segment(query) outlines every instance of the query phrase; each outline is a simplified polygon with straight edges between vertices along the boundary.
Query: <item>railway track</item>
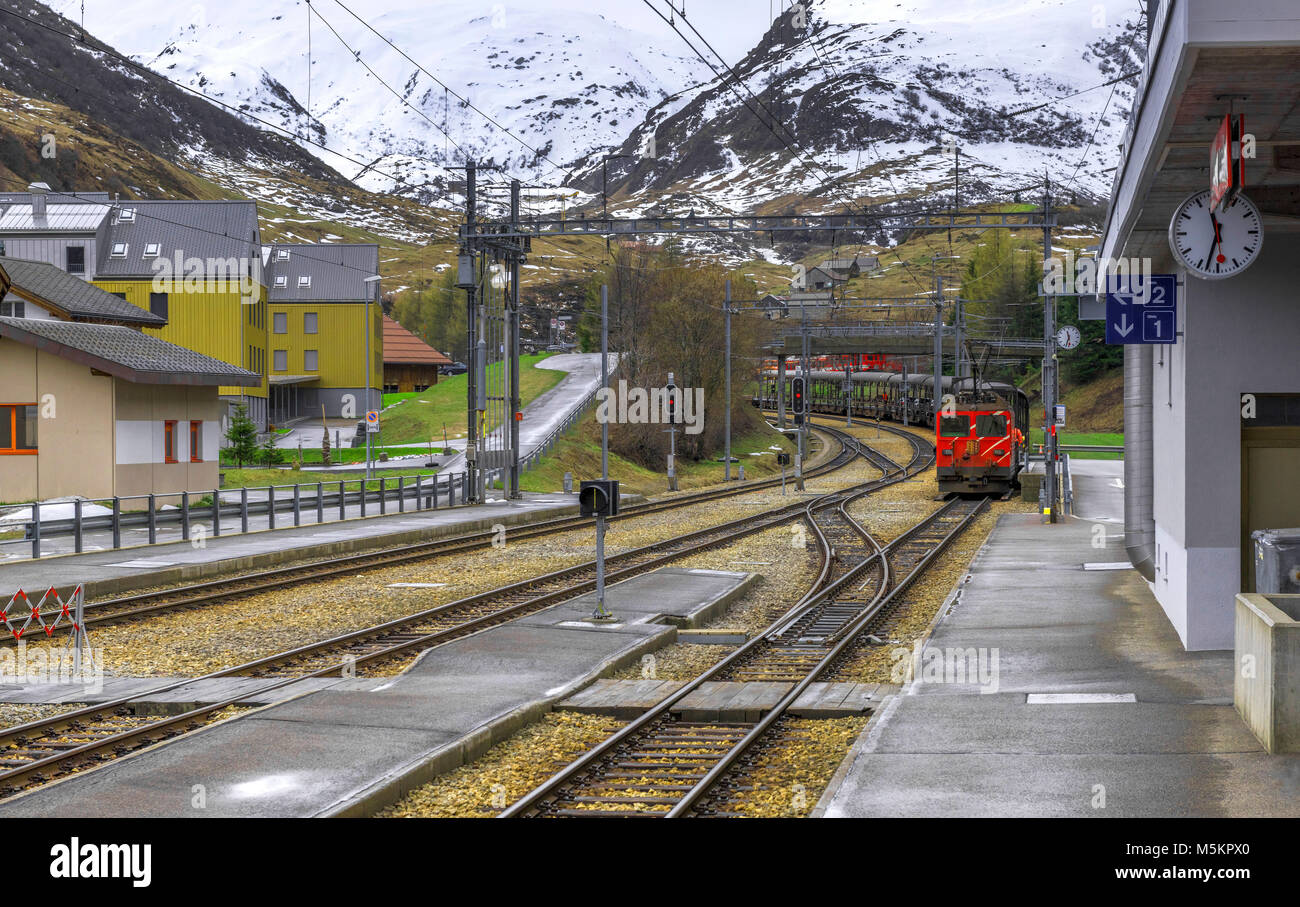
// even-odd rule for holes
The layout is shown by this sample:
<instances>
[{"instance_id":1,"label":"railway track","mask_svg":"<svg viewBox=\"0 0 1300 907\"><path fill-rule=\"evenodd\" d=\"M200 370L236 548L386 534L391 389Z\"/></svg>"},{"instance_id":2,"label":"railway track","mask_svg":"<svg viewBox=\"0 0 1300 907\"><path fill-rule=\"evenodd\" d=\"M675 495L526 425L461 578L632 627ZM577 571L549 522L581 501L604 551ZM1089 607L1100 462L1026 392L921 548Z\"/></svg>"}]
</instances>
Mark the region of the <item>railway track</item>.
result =
<instances>
[{"instance_id":1,"label":"railway track","mask_svg":"<svg viewBox=\"0 0 1300 907\"><path fill-rule=\"evenodd\" d=\"M338 557L231 578L215 580L88 603L84 607L86 629L113 625L177 611L196 609L301 584L352 575L358 571L389 567L441 557L463 554L490 547L499 536L490 530L433 541ZM781 478L754 480L729 487L687 494L668 499L623 507L621 514L608 520L612 523L779 486ZM570 516L550 519L509 530L511 541L522 541L578 529L591 528L591 518ZM827 425L826 430L840 442L840 449L824 463L805 472L805 478L823 476L845 466L859 455L856 446L850 446L841 439L846 437ZM0 645L16 645L17 635L0 636ZM59 611L53 608L42 615L50 623L58 617Z\"/></svg>"},{"instance_id":2,"label":"railway track","mask_svg":"<svg viewBox=\"0 0 1300 907\"><path fill-rule=\"evenodd\" d=\"M269 679L257 692L267 693L309 677L350 676L364 666L380 664L546 607L594 588L594 563L572 567L380 625L195 678L178 681L120 699L0 731L0 796L5 796L199 728L251 693L244 689L235 697L163 719L135 716L131 700L180 688L196 680L251 675ZM691 553L719 546L796 518L806 506L802 502L607 558L607 580L615 581ZM917 455L907 468L888 463L891 474L844 491L833 492L817 500L843 501L891 483L930 464L919 441L914 445ZM888 461L847 435L836 434L843 448L833 462L864 455L884 466Z\"/></svg>"},{"instance_id":3,"label":"railway track","mask_svg":"<svg viewBox=\"0 0 1300 907\"><path fill-rule=\"evenodd\" d=\"M737 815L733 801L753 788L751 775L763 751L796 732L784 723L785 713L811 683L831 677L845 658L884 622L909 587L956 536L987 508L989 500L952 500L888 545L879 544L843 510L853 496L829 509L810 514L819 528L834 529L836 522L854 529L859 538L834 551L830 532L822 534L829 567L838 558L848 566L829 569L826 584L797 604L785 618L516 802L501 817L664 817ZM773 709L756 722L691 722L677 719L672 707L706 682L723 680L785 681L793 685Z\"/></svg>"}]
</instances>

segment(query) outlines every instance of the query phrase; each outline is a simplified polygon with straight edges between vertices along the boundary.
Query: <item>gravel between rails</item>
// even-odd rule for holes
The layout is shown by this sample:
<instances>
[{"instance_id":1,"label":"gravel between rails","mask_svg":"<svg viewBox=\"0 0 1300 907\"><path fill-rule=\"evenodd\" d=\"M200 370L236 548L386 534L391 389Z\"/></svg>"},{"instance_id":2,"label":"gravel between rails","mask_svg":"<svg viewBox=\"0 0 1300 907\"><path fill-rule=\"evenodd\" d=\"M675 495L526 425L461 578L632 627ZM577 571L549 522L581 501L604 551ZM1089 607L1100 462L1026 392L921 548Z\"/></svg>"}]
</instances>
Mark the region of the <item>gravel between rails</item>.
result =
<instances>
[{"instance_id":1,"label":"gravel between rails","mask_svg":"<svg viewBox=\"0 0 1300 907\"><path fill-rule=\"evenodd\" d=\"M815 719L783 718L777 723L772 741L761 745L739 783L752 789L735 792L729 800L719 805L722 810L749 818L806 817L816 805L848 750L869 722L866 716L835 719Z\"/></svg>"},{"instance_id":2,"label":"gravel between rails","mask_svg":"<svg viewBox=\"0 0 1300 907\"><path fill-rule=\"evenodd\" d=\"M563 767L622 727L625 722L609 717L563 712L552 712L493 747L482 756L412 791L394 805L377 814L382 818L484 818L493 817Z\"/></svg>"},{"instance_id":3,"label":"gravel between rails","mask_svg":"<svg viewBox=\"0 0 1300 907\"><path fill-rule=\"evenodd\" d=\"M359 571L355 576L313 583L186 612L176 612L91 631L91 645L102 648L106 674L136 676L192 676L227 667L335 635L390 620L527 578L590 560L594 549L594 528L585 528L511 544L507 528L504 547L474 551L470 570L463 559L441 558L430 562ZM731 499L652 514L608 527L606 553L614 554L758 513L777 504L798 500L792 493L783 497L779 489L758 491ZM844 477L826 481L828 489L859 480L866 466L847 467ZM388 588L393 583L443 583L435 588ZM399 673L407 662L397 661L374 674ZM34 642L30 645L61 645L54 640Z\"/></svg>"},{"instance_id":4,"label":"gravel between rails","mask_svg":"<svg viewBox=\"0 0 1300 907\"><path fill-rule=\"evenodd\" d=\"M41 720L85 707L84 703L34 704L0 703L0 728L8 728L34 721Z\"/></svg>"},{"instance_id":5,"label":"gravel between rails","mask_svg":"<svg viewBox=\"0 0 1300 907\"><path fill-rule=\"evenodd\" d=\"M1017 501L996 502L944 551L901 599L907 605L894 612L888 620L886 645L863 648L848 656L834 675L837 681L872 683L900 683L902 678L900 669L916 642L926 637L933 619L948 596L967 573L972 558L987 539L999 516L1006 513L1036 513L1036 504Z\"/></svg>"}]
</instances>

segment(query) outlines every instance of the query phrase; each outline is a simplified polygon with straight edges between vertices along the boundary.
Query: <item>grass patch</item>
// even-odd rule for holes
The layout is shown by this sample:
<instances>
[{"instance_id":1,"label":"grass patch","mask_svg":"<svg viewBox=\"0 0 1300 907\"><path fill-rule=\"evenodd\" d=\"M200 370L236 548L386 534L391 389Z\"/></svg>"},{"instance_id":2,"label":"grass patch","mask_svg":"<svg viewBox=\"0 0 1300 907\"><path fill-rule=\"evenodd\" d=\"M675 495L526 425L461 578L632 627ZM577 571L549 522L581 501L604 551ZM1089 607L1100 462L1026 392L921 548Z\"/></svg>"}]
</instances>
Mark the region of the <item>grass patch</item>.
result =
<instances>
[{"instance_id":1,"label":"grass patch","mask_svg":"<svg viewBox=\"0 0 1300 907\"><path fill-rule=\"evenodd\" d=\"M1068 445L1073 444L1095 446L1123 446L1125 436L1121 433L1105 432L1060 432L1060 444ZM1120 460L1124 457L1120 453L1102 452L1077 452L1071 451L1069 456L1079 459L1095 459ZM1029 434L1030 443L1035 451L1037 445L1043 443L1043 429L1034 427Z\"/></svg>"},{"instance_id":2,"label":"grass patch","mask_svg":"<svg viewBox=\"0 0 1300 907\"><path fill-rule=\"evenodd\" d=\"M394 408L385 412L381 418L382 442L392 444L425 442L432 438L441 441L445 432L448 439L462 436L467 433L466 411L467 375L463 374L446 378L424 392L414 394ZM560 382L567 373L559 370L534 368L536 364L553 354L546 353L521 357L520 392L522 405L526 406L534 399ZM488 372L490 379L500 368L499 364Z\"/></svg>"},{"instance_id":3,"label":"grass patch","mask_svg":"<svg viewBox=\"0 0 1300 907\"><path fill-rule=\"evenodd\" d=\"M364 478L364 471L345 471L325 473L287 469L246 468L226 470L222 475L222 490L230 489L264 487L271 485L283 486L296 484L313 485L319 482L324 484L327 491L332 487L337 490L337 484L341 481L352 483ZM379 487L379 478L389 478L388 487L396 487L396 476L436 475L438 470L413 467L391 472L387 470L378 477L373 477L366 487L376 491ZM355 485L350 485L348 490L355 490ZM211 503L210 495L206 502Z\"/></svg>"},{"instance_id":4,"label":"grass patch","mask_svg":"<svg viewBox=\"0 0 1300 907\"><path fill-rule=\"evenodd\" d=\"M582 480L597 478L601 475L600 426L596 423L593 410L563 436L550 455L520 477L520 490L532 492L552 492L562 490L564 472L572 472L575 486ZM780 474L773 447L794 454L795 445L773 430L761 427L750 433L732 439L732 477L737 476L739 465L744 465L747 479ZM657 495L667 491L666 460L668 439L664 437L664 467L657 469L648 469L611 452L609 458L609 476L619 481L624 492ZM714 452L713 458L694 461L677 459L678 488L683 490L721 484L724 480L724 465L721 450Z\"/></svg>"}]
</instances>

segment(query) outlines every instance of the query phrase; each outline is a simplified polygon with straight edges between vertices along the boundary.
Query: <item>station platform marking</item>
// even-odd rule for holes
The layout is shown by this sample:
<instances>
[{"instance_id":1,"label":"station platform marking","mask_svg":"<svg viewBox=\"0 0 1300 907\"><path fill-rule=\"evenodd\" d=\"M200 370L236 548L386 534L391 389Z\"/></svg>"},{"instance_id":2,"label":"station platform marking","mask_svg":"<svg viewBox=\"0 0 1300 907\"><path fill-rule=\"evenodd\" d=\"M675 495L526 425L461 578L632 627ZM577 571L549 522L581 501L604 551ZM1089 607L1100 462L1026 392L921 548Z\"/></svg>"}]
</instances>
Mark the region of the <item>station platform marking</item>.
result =
<instances>
[{"instance_id":1,"label":"station platform marking","mask_svg":"<svg viewBox=\"0 0 1300 907\"><path fill-rule=\"evenodd\" d=\"M673 714L688 721L755 721L775 707L795 685L787 682L707 682L672 707ZM648 711L684 686L682 681L652 679L634 680L602 679L557 705L558 710L631 719ZM836 718L867 714L879 706L884 697L897 689L886 684L811 683L790 708L789 713L794 717L817 718Z\"/></svg>"},{"instance_id":2,"label":"station platform marking","mask_svg":"<svg viewBox=\"0 0 1300 907\"><path fill-rule=\"evenodd\" d=\"M1043 705L1066 704L1130 703L1137 702L1135 693L1029 693L1026 700L1027 704Z\"/></svg>"}]
</instances>

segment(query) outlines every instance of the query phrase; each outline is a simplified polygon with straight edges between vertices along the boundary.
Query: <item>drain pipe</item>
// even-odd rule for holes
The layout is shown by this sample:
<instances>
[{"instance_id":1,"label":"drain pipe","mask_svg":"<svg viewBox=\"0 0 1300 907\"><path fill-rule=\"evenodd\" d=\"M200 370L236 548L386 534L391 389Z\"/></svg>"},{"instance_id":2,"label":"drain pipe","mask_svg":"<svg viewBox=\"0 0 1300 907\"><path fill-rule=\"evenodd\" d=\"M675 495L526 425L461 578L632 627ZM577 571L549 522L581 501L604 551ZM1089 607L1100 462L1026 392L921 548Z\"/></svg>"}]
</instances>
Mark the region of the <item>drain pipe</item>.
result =
<instances>
[{"instance_id":1,"label":"drain pipe","mask_svg":"<svg viewBox=\"0 0 1300 907\"><path fill-rule=\"evenodd\" d=\"M1124 422L1125 442L1124 469L1125 501L1124 505L1126 550L1132 564L1147 581L1155 581L1155 525L1154 521L1152 385L1153 377L1152 346L1131 344L1124 347Z\"/></svg>"}]
</instances>

